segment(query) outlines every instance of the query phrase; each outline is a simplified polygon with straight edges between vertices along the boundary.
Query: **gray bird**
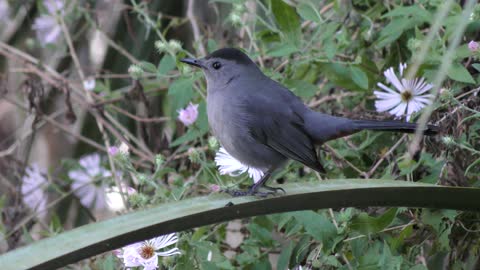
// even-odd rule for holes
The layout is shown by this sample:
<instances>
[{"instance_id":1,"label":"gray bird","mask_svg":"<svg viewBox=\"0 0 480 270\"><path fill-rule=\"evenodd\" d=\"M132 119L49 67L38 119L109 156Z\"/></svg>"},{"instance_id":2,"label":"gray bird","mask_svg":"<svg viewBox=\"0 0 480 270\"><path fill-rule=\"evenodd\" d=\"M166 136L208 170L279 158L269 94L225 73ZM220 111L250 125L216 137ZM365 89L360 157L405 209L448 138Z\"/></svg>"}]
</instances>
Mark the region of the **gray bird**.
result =
<instances>
[{"instance_id":1,"label":"gray bird","mask_svg":"<svg viewBox=\"0 0 480 270\"><path fill-rule=\"evenodd\" d=\"M213 134L229 154L244 164L263 171L264 175L258 182L245 191L240 190L226 191L235 196L252 195L265 196L284 189L266 186L265 183L274 171L282 166L290 159L296 160L321 173L326 172L317 157L315 146L323 144L327 141L349 135L363 130L394 131L408 133L416 132L417 124L395 121L355 120L328 115L311 110L300 99L284 86L266 76L249 57L238 49L230 48L225 48L216 51L201 59L186 58L181 61L190 65L201 68L206 78L207 84L207 112L210 126ZM437 127L429 125L423 134L432 135L437 134ZM268 192L259 192L260 187L270 190Z\"/></svg>"}]
</instances>

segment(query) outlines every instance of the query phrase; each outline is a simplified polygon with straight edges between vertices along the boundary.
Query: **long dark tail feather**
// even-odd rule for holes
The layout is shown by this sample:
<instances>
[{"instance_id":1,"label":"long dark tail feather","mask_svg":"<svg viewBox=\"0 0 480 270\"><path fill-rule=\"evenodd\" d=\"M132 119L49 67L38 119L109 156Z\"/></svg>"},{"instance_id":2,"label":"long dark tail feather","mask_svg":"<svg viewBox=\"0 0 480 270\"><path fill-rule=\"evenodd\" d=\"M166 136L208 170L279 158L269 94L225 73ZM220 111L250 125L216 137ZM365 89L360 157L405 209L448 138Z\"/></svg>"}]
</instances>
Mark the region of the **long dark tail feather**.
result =
<instances>
[{"instance_id":1,"label":"long dark tail feather","mask_svg":"<svg viewBox=\"0 0 480 270\"><path fill-rule=\"evenodd\" d=\"M354 120L353 122L357 130L365 130L363 129L369 130L388 131L408 133L414 133L418 125L414 123L403 122L399 121L386 121L364 120ZM426 129L424 130L424 134L431 136L438 134L439 130L439 127L434 125L427 125Z\"/></svg>"}]
</instances>

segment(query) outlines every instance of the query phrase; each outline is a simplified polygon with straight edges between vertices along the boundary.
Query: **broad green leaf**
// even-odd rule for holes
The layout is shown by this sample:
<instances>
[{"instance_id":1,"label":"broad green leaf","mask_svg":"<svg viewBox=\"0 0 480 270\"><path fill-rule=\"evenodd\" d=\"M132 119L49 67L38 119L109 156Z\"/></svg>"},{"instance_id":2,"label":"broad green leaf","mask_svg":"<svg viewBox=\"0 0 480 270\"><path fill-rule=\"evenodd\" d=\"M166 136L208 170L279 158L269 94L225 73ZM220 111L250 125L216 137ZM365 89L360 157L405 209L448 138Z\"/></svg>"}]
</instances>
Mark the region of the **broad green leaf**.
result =
<instances>
[{"instance_id":1,"label":"broad green leaf","mask_svg":"<svg viewBox=\"0 0 480 270\"><path fill-rule=\"evenodd\" d=\"M448 77L449 77L454 80L467 83L475 84L475 81L471 75L466 68L462 65L456 62L453 62L451 66L447 73Z\"/></svg>"},{"instance_id":2,"label":"broad green leaf","mask_svg":"<svg viewBox=\"0 0 480 270\"><path fill-rule=\"evenodd\" d=\"M145 71L152 73L156 73L157 71L157 69L155 65L149 62L143 61L142 60L139 64L140 67Z\"/></svg>"},{"instance_id":3,"label":"broad green leaf","mask_svg":"<svg viewBox=\"0 0 480 270\"><path fill-rule=\"evenodd\" d=\"M303 19L313 21L319 23L323 22L322 21L318 13L312 5L311 3L307 2L305 3L300 3L297 7L297 11L298 13Z\"/></svg>"},{"instance_id":4,"label":"broad green leaf","mask_svg":"<svg viewBox=\"0 0 480 270\"><path fill-rule=\"evenodd\" d=\"M358 67L351 65L350 68L351 76L352 74L352 79L359 87L367 90L369 88L368 85L368 78L365 72L363 72L363 70Z\"/></svg>"},{"instance_id":5,"label":"broad green leaf","mask_svg":"<svg viewBox=\"0 0 480 270\"><path fill-rule=\"evenodd\" d=\"M397 208L391 208L385 213L378 217L370 217L367 213L363 212L356 217L352 218L350 228L363 234L368 234L375 233L379 232L384 229L391 224L397 213Z\"/></svg>"},{"instance_id":6,"label":"broad green leaf","mask_svg":"<svg viewBox=\"0 0 480 270\"><path fill-rule=\"evenodd\" d=\"M185 77L181 77L175 81L171 84L168 90L168 94L167 95L169 99L169 103L171 107L170 114L171 116L176 118L177 114L177 110L178 110L186 106L191 100L193 96L194 92L192 86L194 79Z\"/></svg>"},{"instance_id":7,"label":"broad green leaf","mask_svg":"<svg viewBox=\"0 0 480 270\"><path fill-rule=\"evenodd\" d=\"M393 17L409 17L412 19L422 22L430 22L433 18L432 14L421 6L415 4L413 5L407 6L397 7L391 11L382 16L382 18Z\"/></svg>"},{"instance_id":8,"label":"broad green leaf","mask_svg":"<svg viewBox=\"0 0 480 270\"><path fill-rule=\"evenodd\" d=\"M187 132L178 138L171 142L169 146L172 147L174 147L180 145L184 143L189 142L201 137L207 133L207 131L205 130L190 128Z\"/></svg>"},{"instance_id":9,"label":"broad green leaf","mask_svg":"<svg viewBox=\"0 0 480 270\"><path fill-rule=\"evenodd\" d=\"M170 71L174 69L176 66L176 59L172 56L169 54L165 54L161 60L158 67L158 70L157 74L161 75L165 75L166 74Z\"/></svg>"},{"instance_id":10,"label":"broad green leaf","mask_svg":"<svg viewBox=\"0 0 480 270\"><path fill-rule=\"evenodd\" d=\"M283 247L278 259L277 265L277 269L280 270L284 270L289 269L289 266L290 258L292 255L294 247L294 243L295 242L291 241L286 245L288 246Z\"/></svg>"},{"instance_id":11,"label":"broad green leaf","mask_svg":"<svg viewBox=\"0 0 480 270\"><path fill-rule=\"evenodd\" d=\"M318 90L317 86L302 80L285 80L284 82L286 86L290 89L298 96L306 100L307 100L314 96Z\"/></svg>"},{"instance_id":12,"label":"broad green leaf","mask_svg":"<svg viewBox=\"0 0 480 270\"><path fill-rule=\"evenodd\" d=\"M275 213L313 209L350 207L387 206L428 207L480 211L478 200L480 196L480 188L448 187L392 180L341 179L310 183L294 183L283 185L287 195L268 198L244 197L231 197L225 194L219 194L168 203L137 211L110 219L86 225L31 244L1 255L2 270L39 269L50 269L59 268L94 255L119 248L131 243L173 232L178 232L202 226L248 217Z\"/></svg>"},{"instance_id":13,"label":"broad green leaf","mask_svg":"<svg viewBox=\"0 0 480 270\"><path fill-rule=\"evenodd\" d=\"M212 52L218 49L218 45L216 41L214 40L216 39L208 39L207 44L207 48L208 52Z\"/></svg>"},{"instance_id":14,"label":"broad green leaf","mask_svg":"<svg viewBox=\"0 0 480 270\"><path fill-rule=\"evenodd\" d=\"M273 242L272 235L270 231L255 223L250 223L247 227L250 233L251 238L260 241L261 246L271 246L272 242Z\"/></svg>"},{"instance_id":15,"label":"broad green leaf","mask_svg":"<svg viewBox=\"0 0 480 270\"><path fill-rule=\"evenodd\" d=\"M434 210L424 209L426 210L422 211L421 219L423 223L431 226L437 233L442 233L440 232L444 230L444 222L445 218L451 220L452 222L457 214L457 212L452 210Z\"/></svg>"},{"instance_id":16,"label":"broad green leaf","mask_svg":"<svg viewBox=\"0 0 480 270\"><path fill-rule=\"evenodd\" d=\"M480 165L480 158L474 161L467 167L465 171L465 175L467 175L471 169L476 167L477 169Z\"/></svg>"},{"instance_id":17,"label":"broad green leaf","mask_svg":"<svg viewBox=\"0 0 480 270\"><path fill-rule=\"evenodd\" d=\"M292 44L290 43L277 43L276 46L275 46L267 51L266 54L273 57L280 57L289 56L289 55L298 51L298 48Z\"/></svg>"},{"instance_id":18,"label":"broad green leaf","mask_svg":"<svg viewBox=\"0 0 480 270\"><path fill-rule=\"evenodd\" d=\"M400 37L407 28L408 30L409 23L409 19L407 18L394 18L392 21L381 30L380 35L377 41L377 46L380 48L384 47L392 43Z\"/></svg>"},{"instance_id":19,"label":"broad green leaf","mask_svg":"<svg viewBox=\"0 0 480 270\"><path fill-rule=\"evenodd\" d=\"M337 46L333 39L329 39L329 40L324 41L323 45L323 49L325 52L325 54L329 60L331 60L335 57L337 50Z\"/></svg>"},{"instance_id":20,"label":"broad green leaf","mask_svg":"<svg viewBox=\"0 0 480 270\"><path fill-rule=\"evenodd\" d=\"M299 17L294 8L281 0L272 0L272 11L274 15L276 21L279 28L285 37L287 42L294 45L295 47L299 47L301 39L301 26Z\"/></svg>"},{"instance_id":21,"label":"broad green leaf","mask_svg":"<svg viewBox=\"0 0 480 270\"><path fill-rule=\"evenodd\" d=\"M480 64L479 63L475 63L471 65L476 69L476 70L480 72Z\"/></svg>"},{"instance_id":22,"label":"broad green leaf","mask_svg":"<svg viewBox=\"0 0 480 270\"><path fill-rule=\"evenodd\" d=\"M378 262L378 266L383 270L392 270L401 269L403 258L402 256L393 256L393 255L387 243L383 243L383 250L381 254Z\"/></svg>"},{"instance_id":23,"label":"broad green leaf","mask_svg":"<svg viewBox=\"0 0 480 270\"><path fill-rule=\"evenodd\" d=\"M351 75L350 70L348 66L335 63L317 63L321 72L325 76L333 83L338 86L351 90L358 90L358 85L351 80Z\"/></svg>"},{"instance_id":24,"label":"broad green leaf","mask_svg":"<svg viewBox=\"0 0 480 270\"><path fill-rule=\"evenodd\" d=\"M322 242L326 249L327 250L334 246L334 239L337 235L337 230L331 221L322 215L316 213L312 211L301 211L299 212L292 213L296 220L304 226L306 233L310 235L320 242Z\"/></svg>"},{"instance_id":25,"label":"broad green leaf","mask_svg":"<svg viewBox=\"0 0 480 270\"><path fill-rule=\"evenodd\" d=\"M406 238L410 237L413 232L413 225L410 225L402 229L398 236L397 236L394 238L392 238L390 245L393 251L400 247L400 245L404 242Z\"/></svg>"}]
</instances>

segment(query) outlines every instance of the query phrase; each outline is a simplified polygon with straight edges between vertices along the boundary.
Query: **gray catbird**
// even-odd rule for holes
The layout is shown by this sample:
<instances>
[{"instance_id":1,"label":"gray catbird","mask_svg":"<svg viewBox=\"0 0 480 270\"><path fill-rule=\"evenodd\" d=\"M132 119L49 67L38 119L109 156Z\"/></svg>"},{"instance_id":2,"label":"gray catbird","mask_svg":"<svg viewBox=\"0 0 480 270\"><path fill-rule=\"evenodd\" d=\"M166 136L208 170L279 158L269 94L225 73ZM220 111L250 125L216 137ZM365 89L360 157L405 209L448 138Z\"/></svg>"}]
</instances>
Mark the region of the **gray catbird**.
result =
<instances>
[{"instance_id":1,"label":"gray catbird","mask_svg":"<svg viewBox=\"0 0 480 270\"><path fill-rule=\"evenodd\" d=\"M229 191L233 196L250 195L262 195L271 194L283 189L269 187L265 185L272 172L283 165L289 158L298 161L319 172L326 172L317 157L315 145L321 145L327 141L355 133L364 130L395 131L407 133L416 132L417 124L395 121L355 120L323 114L310 109L296 96L288 89L265 75L249 57L238 49L230 48L225 48L216 51L201 59L184 58L182 62L201 68L205 75L207 83L207 112L210 126L214 135L229 154L244 164L254 168L260 169L265 172L264 176L255 184L245 191ZM437 133L437 127L429 125L423 133L427 135L433 135ZM267 193L258 191L261 186L271 191Z\"/></svg>"}]
</instances>

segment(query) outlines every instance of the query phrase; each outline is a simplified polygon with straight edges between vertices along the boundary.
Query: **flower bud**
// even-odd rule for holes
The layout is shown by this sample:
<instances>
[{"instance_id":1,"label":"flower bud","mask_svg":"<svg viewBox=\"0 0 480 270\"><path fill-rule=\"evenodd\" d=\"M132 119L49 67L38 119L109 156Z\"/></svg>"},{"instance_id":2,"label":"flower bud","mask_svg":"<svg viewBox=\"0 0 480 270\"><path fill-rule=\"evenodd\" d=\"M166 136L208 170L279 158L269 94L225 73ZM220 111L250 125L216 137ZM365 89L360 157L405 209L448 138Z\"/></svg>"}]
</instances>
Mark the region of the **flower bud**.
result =
<instances>
[{"instance_id":1,"label":"flower bud","mask_svg":"<svg viewBox=\"0 0 480 270\"><path fill-rule=\"evenodd\" d=\"M140 66L133 64L128 68L128 72L132 78L137 79L138 79L143 75L144 71L143 70Z\"/></svg>"},{"instance_id":2,"label":"flower bud","mask_svg":"<svg viewBox=\"0 0 480 270\"><path fill-rule=\"evenodd\" d=\"M212 136L210 137L209 137L208 141L208 145L211 150L217 150L219 146L218 140L214 137Z\"/></svg>"},{"instance_id":3,"label":"flower bud","mask_svg":"<svg viewBox=\"0 0 480 270\"><path fill-rule=\"evenodd\" d=\"M156 40L158 41L155 41L154 45L158 52L161 53L162 53L168 50L168 48L167 44L160 40Z\"/></svg>"},{"instance_id":4,"label":"flower bud","mask_svg":"<svg viewBox=\"0 0 480 270\"><path fill-rule=\"evenodd\" d=\"M182 49L182 45L180 41L172 39L172 40L169 41L168 45L170 49L174 52L180 51Z\"/></svg>"},{"instance_id":5,"label":"flower bud","mask_svg":"<svg viewBox=\"0 0 480 270\"><path fill-rule=\"evenodd\" d=\"M199 151L195 148L190 148L187 153L188 153L188 157L191 162L194 163L199 163L201 161L200 156L200 155Z\"/></svg>"}]
</instances>

